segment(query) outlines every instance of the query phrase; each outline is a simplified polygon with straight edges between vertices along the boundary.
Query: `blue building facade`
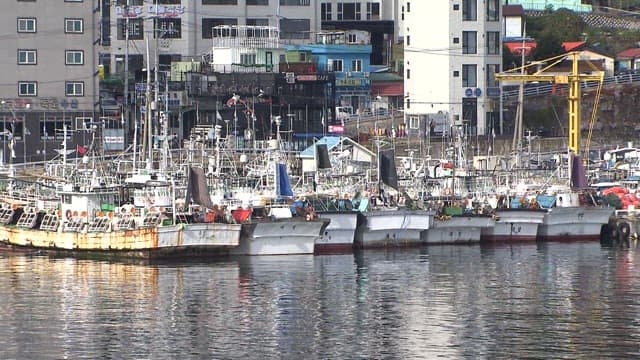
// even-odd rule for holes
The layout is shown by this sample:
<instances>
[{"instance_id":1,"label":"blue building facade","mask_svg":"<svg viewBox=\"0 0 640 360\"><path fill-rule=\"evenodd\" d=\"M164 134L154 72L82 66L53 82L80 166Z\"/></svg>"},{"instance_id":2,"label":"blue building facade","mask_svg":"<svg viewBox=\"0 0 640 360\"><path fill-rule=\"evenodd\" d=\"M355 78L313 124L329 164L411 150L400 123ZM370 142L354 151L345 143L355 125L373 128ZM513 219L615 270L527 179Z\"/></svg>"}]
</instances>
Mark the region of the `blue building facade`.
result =
<instances>
[{"instance_id":1,"label":"blue building facade","mask_svg":"<svg viewBox=\"0 0 640 360\"><path fill-rule=\"evenodd\" d=\"M290 49L306 50L310 51L320 73L333 73L335 77L335 97L334 102L336 107L351 107L354 113L371 108L371 83L369 77L371 68L370 61L372 46L368 43L367 36L361 32L338 33L320 34L315 44L310 44L291 46Z\"/></svg>"}]
</instances>

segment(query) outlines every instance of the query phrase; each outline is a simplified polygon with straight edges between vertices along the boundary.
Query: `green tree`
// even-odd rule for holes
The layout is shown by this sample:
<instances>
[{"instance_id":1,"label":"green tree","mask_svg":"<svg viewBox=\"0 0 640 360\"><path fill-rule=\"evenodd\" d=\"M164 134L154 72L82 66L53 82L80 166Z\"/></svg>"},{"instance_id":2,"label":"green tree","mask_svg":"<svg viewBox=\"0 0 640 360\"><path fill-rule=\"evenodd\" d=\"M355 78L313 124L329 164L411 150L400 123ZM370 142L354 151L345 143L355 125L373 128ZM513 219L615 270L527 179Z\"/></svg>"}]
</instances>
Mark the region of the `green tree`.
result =
<instances>
[{"instance_id":1,"label":"green tree","mask_svg":"<svg viewBox=\"0 0 640 360\"><path fill-rule=\"evenodd\" d=\"M553 35L547 34L537 38L537 46L531 51L529 60L542 60L556 56L562 54L566 52L559 39Z\"/></svg>"}]
</instances>

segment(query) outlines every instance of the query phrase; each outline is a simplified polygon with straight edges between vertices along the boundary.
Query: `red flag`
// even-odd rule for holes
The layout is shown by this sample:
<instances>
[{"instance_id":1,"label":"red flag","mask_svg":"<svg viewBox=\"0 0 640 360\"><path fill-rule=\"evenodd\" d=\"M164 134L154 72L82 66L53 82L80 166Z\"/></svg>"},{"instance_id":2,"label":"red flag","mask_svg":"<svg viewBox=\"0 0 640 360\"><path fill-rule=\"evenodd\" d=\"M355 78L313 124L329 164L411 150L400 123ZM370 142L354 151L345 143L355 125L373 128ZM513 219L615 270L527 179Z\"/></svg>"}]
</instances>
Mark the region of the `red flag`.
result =
<instances>
[{"instance_id":1,"label":"red flag","mask_svg":"<svg viewBox=\"0 0 640 360\"><path fill-rule=\"evenodd\" d=\"M79 145L77 145L76 152L77 150L78 154L83 155L87 152L87 148L83 146Z\"/></svg>"}]
</instances>

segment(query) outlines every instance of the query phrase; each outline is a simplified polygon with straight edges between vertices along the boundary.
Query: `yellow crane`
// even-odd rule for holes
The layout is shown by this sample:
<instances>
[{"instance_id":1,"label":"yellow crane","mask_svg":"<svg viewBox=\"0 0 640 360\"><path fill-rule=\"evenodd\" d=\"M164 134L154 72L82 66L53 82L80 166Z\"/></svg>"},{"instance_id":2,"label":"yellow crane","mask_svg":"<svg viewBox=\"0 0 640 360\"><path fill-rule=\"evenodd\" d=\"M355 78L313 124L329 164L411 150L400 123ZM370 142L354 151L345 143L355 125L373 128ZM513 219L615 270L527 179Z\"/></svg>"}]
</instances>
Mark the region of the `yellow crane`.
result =
<instances>
[{"instance_id":1,"label":"yellow crane","mask_svg":"<svg viewBox=\"0 0 640 360\"><path fill-rule=\"evenodd\" d=\"M590 145L593 124L595 123L596 115L604 74L604 72L599 69L589 61L585 61L591 69L591 73L579 73L579 52L570 52L499 73L495 74L496 79L500 81L517 81L522 82L547 81L556 84L567 84L569 89L568 100L568 119L569 123L568 132L568 143L569 149L576 155L580 155L580 128L581 106L581 81L598 81L597 90L589 126L589 130L586 148L587 152ZM568 58L571 58L571 72L557 72L552 68ZM541 68L527 74L526 69L536 66Z\"/></svg>"}]
</instances>

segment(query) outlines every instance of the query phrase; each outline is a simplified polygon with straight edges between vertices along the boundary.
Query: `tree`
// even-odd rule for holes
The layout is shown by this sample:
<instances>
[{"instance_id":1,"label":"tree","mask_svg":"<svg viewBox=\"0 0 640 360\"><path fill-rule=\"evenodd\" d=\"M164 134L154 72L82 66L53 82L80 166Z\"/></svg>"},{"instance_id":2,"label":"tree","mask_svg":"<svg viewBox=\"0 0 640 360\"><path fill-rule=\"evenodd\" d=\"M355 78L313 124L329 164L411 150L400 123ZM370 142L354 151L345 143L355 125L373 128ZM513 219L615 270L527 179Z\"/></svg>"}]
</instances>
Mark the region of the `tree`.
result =
<instances>
[{"instance_id":1,"label":"tree","mask_svg":"<svg viewBox=\"0 0 640 360\"><path fill-rule=\"evenodd\" d=\"M562 54L566 52L559 39L551 35L543 35L537 39L537 46L531 51L530 56L531 60L542 60L556 56Z\"/></svg>"}]
</instances>

